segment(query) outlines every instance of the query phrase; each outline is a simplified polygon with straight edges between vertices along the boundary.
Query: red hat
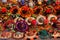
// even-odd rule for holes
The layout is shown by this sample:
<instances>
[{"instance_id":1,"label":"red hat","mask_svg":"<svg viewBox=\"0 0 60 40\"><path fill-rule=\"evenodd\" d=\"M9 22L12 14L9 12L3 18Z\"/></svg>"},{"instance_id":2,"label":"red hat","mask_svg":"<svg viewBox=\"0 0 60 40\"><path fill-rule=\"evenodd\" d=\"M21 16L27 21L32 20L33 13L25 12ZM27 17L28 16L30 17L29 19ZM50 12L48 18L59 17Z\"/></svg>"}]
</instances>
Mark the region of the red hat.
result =
<instances>
[{"instance_id":1,"label":"red hat","mask_svg":"<svg viewBox=\"0 0 60 40\"><path fill-rule=\"evenodd\" d=\"M1 10L3 13L7 12L7 10L4 6Z\"/></svg>"}]
</instances>

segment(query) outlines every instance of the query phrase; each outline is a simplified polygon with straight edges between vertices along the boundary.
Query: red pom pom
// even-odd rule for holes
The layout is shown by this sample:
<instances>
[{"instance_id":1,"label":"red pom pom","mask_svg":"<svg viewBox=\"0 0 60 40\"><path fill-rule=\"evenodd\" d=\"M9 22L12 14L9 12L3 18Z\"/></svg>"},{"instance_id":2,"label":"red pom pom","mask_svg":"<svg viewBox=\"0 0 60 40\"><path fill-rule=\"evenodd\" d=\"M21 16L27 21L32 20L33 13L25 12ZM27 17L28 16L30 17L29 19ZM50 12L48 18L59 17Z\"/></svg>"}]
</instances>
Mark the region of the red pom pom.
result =
<instances>
[{"instance_id":1,"label":"red pom pom","mask_svg":"<svg viewBox=\"0 0 60 40\"><path fill-rule=\"evenodd\" d=\"M1 10L3 14L4 13L7 12L7 9L3 7Z\"/></svg>"},{"instance_id":2,"label":"red pom pom","mask_svg":"<svg viewBox=\"0 0 60 40\"><path fill-rule=\"evenodd\" d=\"M44 24L48 24L48 20L46 20L48 19L44 20Z\"/></svg>"},{"instance_id":3,"label":"red pom pom","mask_svg":"<svg viewBox=\"0 0 60 40\"><path fill-rule=\"evenodd\" d=\"M56 23L57 20L52 20L52 22Z\"/></svg>"},{"instance_id":4,"label":"red pom pom","mask_svg":"<svg viewBox=\"0 0 60 40\"><path fill-rule=\"evenodd\" d=\"M32 25L36 25L37 21L36 23L36 20L32 20L31 24L32 22Z\"/></svg>"},{"instance_id":5,"label":"red pom pom","mask_svg":"<svg viewBox=\"0 0 60 40\"><path fill-rule=\"evenodd\" d=\"M48 9L47 8L46 13L50 13L51 11L52 10Z\"/></svg>"},{"instance_id":6,"label":"red pom pom","mask_svg":"<svg viewBox=\"0 0 60 40\"><path fill-rule=\"evenodd\" d=\"M60 2L56 2L56 4L60 4Z\"/></svg>"},{"instance_id":7,"label":"red pom pom","mask_svg":"<svg viewBox=\"0 0 60 40\"><path fill-rule=\"evenodd\" d=\"M29 9L29 7L27 6L23 6L23 10L28 11Z\"/></svg>"}]
</instances>

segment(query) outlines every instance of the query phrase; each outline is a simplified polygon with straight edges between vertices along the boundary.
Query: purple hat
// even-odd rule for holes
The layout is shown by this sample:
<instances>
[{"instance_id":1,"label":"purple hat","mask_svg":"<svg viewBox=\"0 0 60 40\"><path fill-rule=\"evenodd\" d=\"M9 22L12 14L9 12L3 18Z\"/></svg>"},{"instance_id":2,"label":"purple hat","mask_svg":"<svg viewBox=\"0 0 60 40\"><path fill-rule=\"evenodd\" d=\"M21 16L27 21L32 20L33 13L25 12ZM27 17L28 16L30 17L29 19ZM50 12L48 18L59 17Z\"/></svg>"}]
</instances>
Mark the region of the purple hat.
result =
<instances>
[{"instance_id":1,"label":"purple hat","mask_svg":"<svg viewBox=\"0 0 60 40\"><path fill-rule=\"evenodd\" d=\"M24 32L28 30L28 24L23 20L21 20L17 22L16 25L16 29L21 32Z\"/></svg>"}]
</instances>

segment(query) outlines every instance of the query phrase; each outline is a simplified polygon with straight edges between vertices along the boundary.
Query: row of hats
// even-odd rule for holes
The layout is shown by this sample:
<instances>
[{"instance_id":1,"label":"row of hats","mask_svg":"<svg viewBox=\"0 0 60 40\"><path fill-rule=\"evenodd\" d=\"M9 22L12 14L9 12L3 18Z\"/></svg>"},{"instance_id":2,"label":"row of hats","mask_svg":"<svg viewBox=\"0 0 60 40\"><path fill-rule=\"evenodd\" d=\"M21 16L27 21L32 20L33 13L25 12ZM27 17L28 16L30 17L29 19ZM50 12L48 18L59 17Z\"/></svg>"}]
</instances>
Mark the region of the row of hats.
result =
<instances>
[{"instance_id":1,"label":"row of hats","mask_svg":"<svg viewBox=\"0 0 60 40\"><path fill-rule=\"evenodd\" d=\"M36 26L46 24L50 24L53 25L53 23L57 23L55 24L60 23L60 17L57 18L57 16L51 14L51 16L50 14L47 20L46 17L42 15L39 15L36 19L33 17L29 17L25 19L24 19L20 17L15 18L14 20L12 19L13 20L8 20L4 23L0 23L1 24L2 24L4 28L10 29L13 30L11 29L21 31L25 32L27 29L28 31L29 25ZM1 20L0 19L0 21L1 21ZM38 24L39 25L37 25L37 24Z\"/></svg>"},{"instance_id":2,"label":"row of hats","mask_svg":"<svg viewBox=\"0 0 60 40\"><path fill-rule=\"evenodd\" d=\"M46 10L44 8L36 6L37 7L31 8L27 6L23 6L20 8L15 5L14 6L10 5L12 6L1 7L0 10L0 12L3 14L7 13L7 15L9 10L10 14L18 14L23 17L29 17L33 15L33 14L37 14L38 15L42 13L42 14L46 16L45 14L49 14L53 13L60 14L59 12L60 10L60 6L55 7L51 6L52 7L47 7ZM53 8L54 8L54 9L53 10Z\"/></svg>"}]
</instances>

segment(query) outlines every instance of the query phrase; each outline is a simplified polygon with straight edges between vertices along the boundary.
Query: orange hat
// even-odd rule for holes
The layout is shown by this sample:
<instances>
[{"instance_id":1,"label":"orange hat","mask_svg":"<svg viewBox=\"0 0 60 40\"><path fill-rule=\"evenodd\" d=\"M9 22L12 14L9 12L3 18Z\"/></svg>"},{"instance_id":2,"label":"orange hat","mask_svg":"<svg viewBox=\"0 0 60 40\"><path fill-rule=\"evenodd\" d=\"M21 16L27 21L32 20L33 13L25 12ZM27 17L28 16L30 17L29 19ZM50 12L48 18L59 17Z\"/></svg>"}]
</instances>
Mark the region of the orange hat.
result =
<instances>
[{"instance_id":1,"label":"orange hat","mask_svg":"<svg viewBox=\"0 0 60 40\"><path fill-rule=\"evenodd\" d=\"M24 6L20 8L18 12L22 17L29 17L34 13L33 10L34 9L32 9L27 6Z\"/></svg>"}]
</instances>

